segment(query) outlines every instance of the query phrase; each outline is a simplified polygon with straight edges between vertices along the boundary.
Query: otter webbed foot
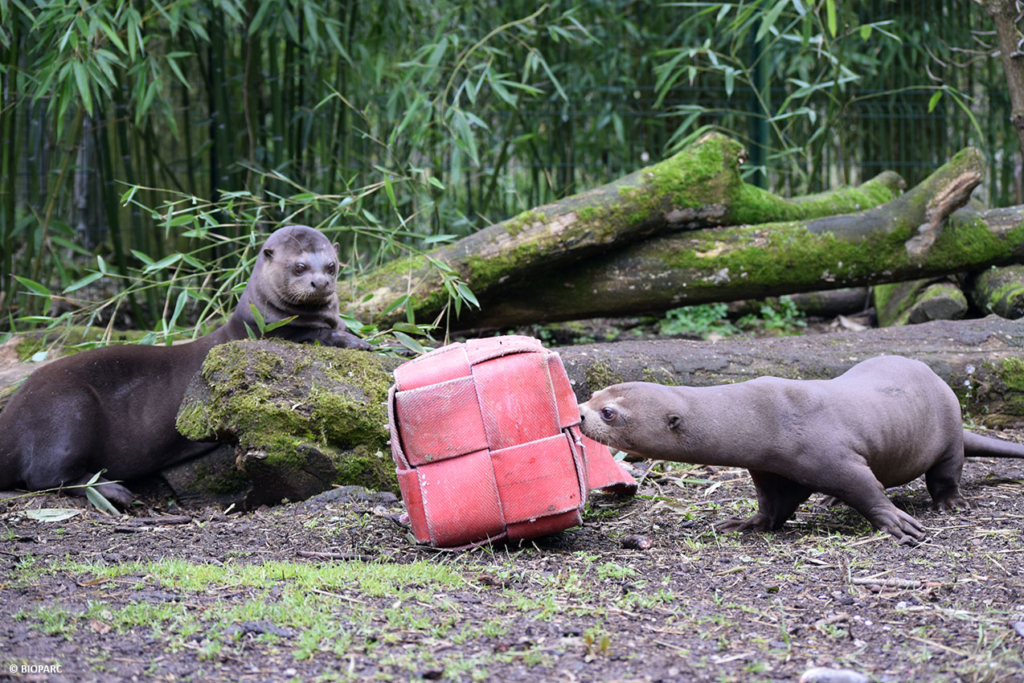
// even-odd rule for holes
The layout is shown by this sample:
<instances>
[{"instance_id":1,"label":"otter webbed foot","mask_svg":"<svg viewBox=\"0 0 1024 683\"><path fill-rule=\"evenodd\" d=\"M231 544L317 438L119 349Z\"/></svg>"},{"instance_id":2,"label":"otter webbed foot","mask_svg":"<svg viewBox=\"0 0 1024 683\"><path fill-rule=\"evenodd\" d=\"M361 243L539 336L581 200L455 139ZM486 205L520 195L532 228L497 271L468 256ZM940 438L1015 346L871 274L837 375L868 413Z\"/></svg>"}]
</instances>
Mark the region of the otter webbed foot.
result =
<instances>
[{"instance_id":1,"label":"otter webbed foot","mask_svg":"<svg viewBox=\"0 0 1024 683\"><path fill-rule=\"evenodd\" d=\"M972 505L962 496L958 490L953 490L934 499L930 509L936 510L951 511L959 509L969 509Z\"/></svg>"},{"instance_id":2,"label":"otter webbed foot","mask_svg":"<svg viewBox=\"0 0 1024 683\"><path fill-rule=\"evenodd\" d=\"M130 506L136 497L128 488L101 477L93 483L93 487L108 500L124 510ZM63 489L66 493L86 497L86 484L91 481L94 475L88 474L73 482L69 488Z\"/></svg>"},{"instance_id":3,"label":"otter webbed foot","mask_svg":"<svg viewBox=\"0 0 1024 683\"><path fill-rule=\"evenodd\" d=\"M373 348L370 344L361 338L347 331L339 330L334 330L330 337L324 341L325 344L333 347L348 348L360 350L372 350Z\"/></svg>"},{"instance_id":4,"label":"otter webbed foot","mask_svg":"<svg viewBox=\"0 0 1024 683\"><path fill-rule=\"evenodd\" d=\"M895 538L901 545L916 546L925 540L926 534L923 526L912 516L892 506L888 509L877 511L867 517L876 528L887 532Z\"/></svg>"},{"instance_id":5,"label":"otter webbed foot","mask_svg":"<svg viewBox=\"0 0 1024 683\"><path fill-rule=\"evenodd\" d=\"M716 530L722 532L768 531L772 529L768 516L759 512L748 518L730 518L719 522L714 525Z\"/></svg>"}]
</instances>

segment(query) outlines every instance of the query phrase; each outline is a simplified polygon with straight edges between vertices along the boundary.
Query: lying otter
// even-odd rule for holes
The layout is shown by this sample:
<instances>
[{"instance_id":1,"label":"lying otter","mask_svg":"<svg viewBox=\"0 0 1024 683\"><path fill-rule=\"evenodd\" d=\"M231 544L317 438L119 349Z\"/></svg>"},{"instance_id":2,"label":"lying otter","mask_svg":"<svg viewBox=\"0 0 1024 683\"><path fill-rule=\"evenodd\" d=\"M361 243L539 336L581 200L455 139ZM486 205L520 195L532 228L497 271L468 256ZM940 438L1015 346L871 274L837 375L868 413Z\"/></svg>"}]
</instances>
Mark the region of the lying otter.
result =
<instances>
[{"instance_id":1,"label":"lying otter","mask_svg":"<svg viewBox=\"0 0 1024 683\"><path fill-rule=\"evenodd\" d=\"M190 379L199 371L210 349L217 344L248 338L247 328L259 333L249 305L256 305L268 325L294 316L294 320L266 334L270 337L349 348L370 349L370 345L341 328L336 290L337 248L318 230L303 226L289 226L276 231L266 240L238 306L225 326L189 343L173 346L128 345L107 347L63 358L32 373L0 414L0 491L19 485L35 490L86 483L102 469L110 479L132 480L212 450L218 445L188 441L175 430L175 418ZM99 491L112 501L126 507L134 497L128 489L101 477Z\"/></svg>"},{"instance_id":2,"label":"lying otter","mask_svg":"<svg viewBox=\"0 0 1024 683\"><path fill-rule=\"evenodd\" d=\"M924 474L936 510L969 507L958 488L965 456L1024 457L1024 446L963 431L959 401L950 388L922 362L896 356L886 356L863 361L833 380L789 380L768 376L736 384L701 388L664 386L640 382L618 384L596 392L589 401L580 405L582 431L591 438L637 456L701 464L748 468L757 492L759 512L747 519L729 519L717 526L726 531L779 529L812 492L823 492L849 504L875 525L906 545L922 541L926 533L914 518L895 507L885 494L885 488L904 484Z\"/></svg>"}]
</instances>

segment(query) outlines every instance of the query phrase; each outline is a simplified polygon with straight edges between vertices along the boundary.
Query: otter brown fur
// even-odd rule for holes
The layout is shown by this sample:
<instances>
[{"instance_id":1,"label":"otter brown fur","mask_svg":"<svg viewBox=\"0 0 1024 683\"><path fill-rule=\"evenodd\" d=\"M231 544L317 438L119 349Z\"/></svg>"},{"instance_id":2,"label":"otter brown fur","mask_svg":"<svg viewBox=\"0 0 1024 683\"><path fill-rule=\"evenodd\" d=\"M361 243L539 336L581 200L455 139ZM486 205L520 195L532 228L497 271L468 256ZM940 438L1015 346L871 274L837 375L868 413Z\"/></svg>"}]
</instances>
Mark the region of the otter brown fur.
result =
<instances>
[{"instance_id":1,"label":"otter brown fur","mask_svg":"<svg viewBox=\"0 0 1024 683\"><path fill-rule=\"evenodd\" d=\"M295 316L293 320L266 335L301 342L318 341L325 345L368 349L366 342L340 328L336 288L337 248L318 230L303 226L289 226L275 231L263 245L240 302L227 324L194 341L176 346L115 346L89 351L57 360L31 374L0 414L0 491L20 485L32 490L84 484L97 472L106 470L99 490L110 500L126 507L133 499L130 490L108 479L132 480L212 450L218 445L188 441L175 430L175 418L190 379L199 371L210 349L217 344L244 339L258 331L249 303L256 305L268 325Z\"/></svg>"},{"instance_id":2,"label":"otter brown fur","mask_svg":"<svg viewBox=\"0 0 1024 683\"><path fill-rule=\"evenodd\" d=\"M717 528L728 531L778 529L813 492L823 492L847 503L877 527L888 532L902 543L919 543L926 535L918 520L895 507L885 494L885 488L902 485L924 474L934 508L949 509L969 507L958 488L965 456L1024 457L1024 446L963 431L959 401L951 389L922 362L896 356L884 356L859 363L839 377L829 380L793 380L765 377L735 384L701 388L664 386L641 382L618 384L599 391L580 407L583 433L593 439L638 456L700 464L748 468L757 492L759 511L749 518L725 520Z\"/></svg>"}]
</instances>

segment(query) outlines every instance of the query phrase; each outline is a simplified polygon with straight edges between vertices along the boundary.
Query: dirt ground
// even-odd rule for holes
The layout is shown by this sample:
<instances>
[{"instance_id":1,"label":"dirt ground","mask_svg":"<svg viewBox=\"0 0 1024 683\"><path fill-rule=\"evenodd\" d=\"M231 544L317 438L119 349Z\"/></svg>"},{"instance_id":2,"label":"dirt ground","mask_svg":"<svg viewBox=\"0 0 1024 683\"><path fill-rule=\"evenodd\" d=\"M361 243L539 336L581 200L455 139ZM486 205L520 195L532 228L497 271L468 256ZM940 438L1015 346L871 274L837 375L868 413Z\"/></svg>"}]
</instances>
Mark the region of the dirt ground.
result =
<instances>
[{"instance_id":1,"label":"dirt ground","mask_svg":"<svg viewBox=\"0 0 1024 683\"><path fill-rule=\"evenodd\" d=\"M811 666L849 668L886 683L957 681L971 683L1024 681L1024 460L973 460L965 466L963 489L974 509L956 514L930 511L923 481L890 492L896 503L925 523L930 539L916 549L899 546L846 507L827 508L816 495L781 532L717 536L712 521L753 511L753 489L745 471L687 466L639 468L641 495L633 500L593 497L583 526L524 545L444 552L416 546L396 520L402 506L393 497L338 490L301 503L247 513L179 510L158 494L150 494L127 517L107 518L79 498L45 495L0 502L0 679L26 681L340 681L344 680L645 681L794 681ZM42 508L76 508L82 512L64 521L38 521L27 514ZM650 549L628 549L645 538Z\"/></svg>"}]
</instances>

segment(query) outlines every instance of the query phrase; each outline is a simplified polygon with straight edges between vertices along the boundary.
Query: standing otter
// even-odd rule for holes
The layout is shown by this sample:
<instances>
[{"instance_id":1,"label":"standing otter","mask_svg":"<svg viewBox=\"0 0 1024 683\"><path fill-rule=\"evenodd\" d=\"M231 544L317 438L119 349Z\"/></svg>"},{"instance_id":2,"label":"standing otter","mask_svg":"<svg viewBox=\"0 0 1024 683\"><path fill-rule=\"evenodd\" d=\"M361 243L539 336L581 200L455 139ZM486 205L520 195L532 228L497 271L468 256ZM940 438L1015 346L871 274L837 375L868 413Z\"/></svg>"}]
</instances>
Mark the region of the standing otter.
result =
<instances>
[{"instance_id":1,"label":"standing otter","mask_svg":"<svg viewBox=\"0 0 1024 683\"><path fill-rule=\"evenodd\" d=\"M275 231L261 248L251 277L229 322L211 333L186 344L171 346L116 345L62 358L33 372L0 414L0 491L20 484L31 490L83 484L102 469L110 479L132 480L212 450L217 444L190 442L176 431L175 418L190 379L199 371L210 349L218 344L248 338L247 329L259 333L249 305L256 305L268 325L295 316L288 324L268 332L266 336L349 348L370 349L367 343L341 328L336 290L337 250L321 232L305 226L289 226ZM128 488L101 478L100 493L124 507L134 498Z\"/></svg>"},{"instance_id":2,"label":"standing otter","mask_svg":"<svg viewBox=\"0 0 1024 683\"><path fill-rule=\"evenodd\" d=\"M580 407L582 432L590 438L638 456L700 464L748 468L757 492L759 512L749 518L725 520L716 526L722 531L771 530L779 528L813 492L823 492L843 501L904 544L915 544L926 537L923 528L913 517L895 507L885 494L885 487L900 486L924 474L934 509L968 508L958 488L965 456L1024 457L1024 446L963 431L959 401L951 389L923 363L896 355L865 360L833 380L793 380L765 377L735 384L701 388L664 386L640 382L618 384L597 392Z\"/></svg>"}]
</instances>

